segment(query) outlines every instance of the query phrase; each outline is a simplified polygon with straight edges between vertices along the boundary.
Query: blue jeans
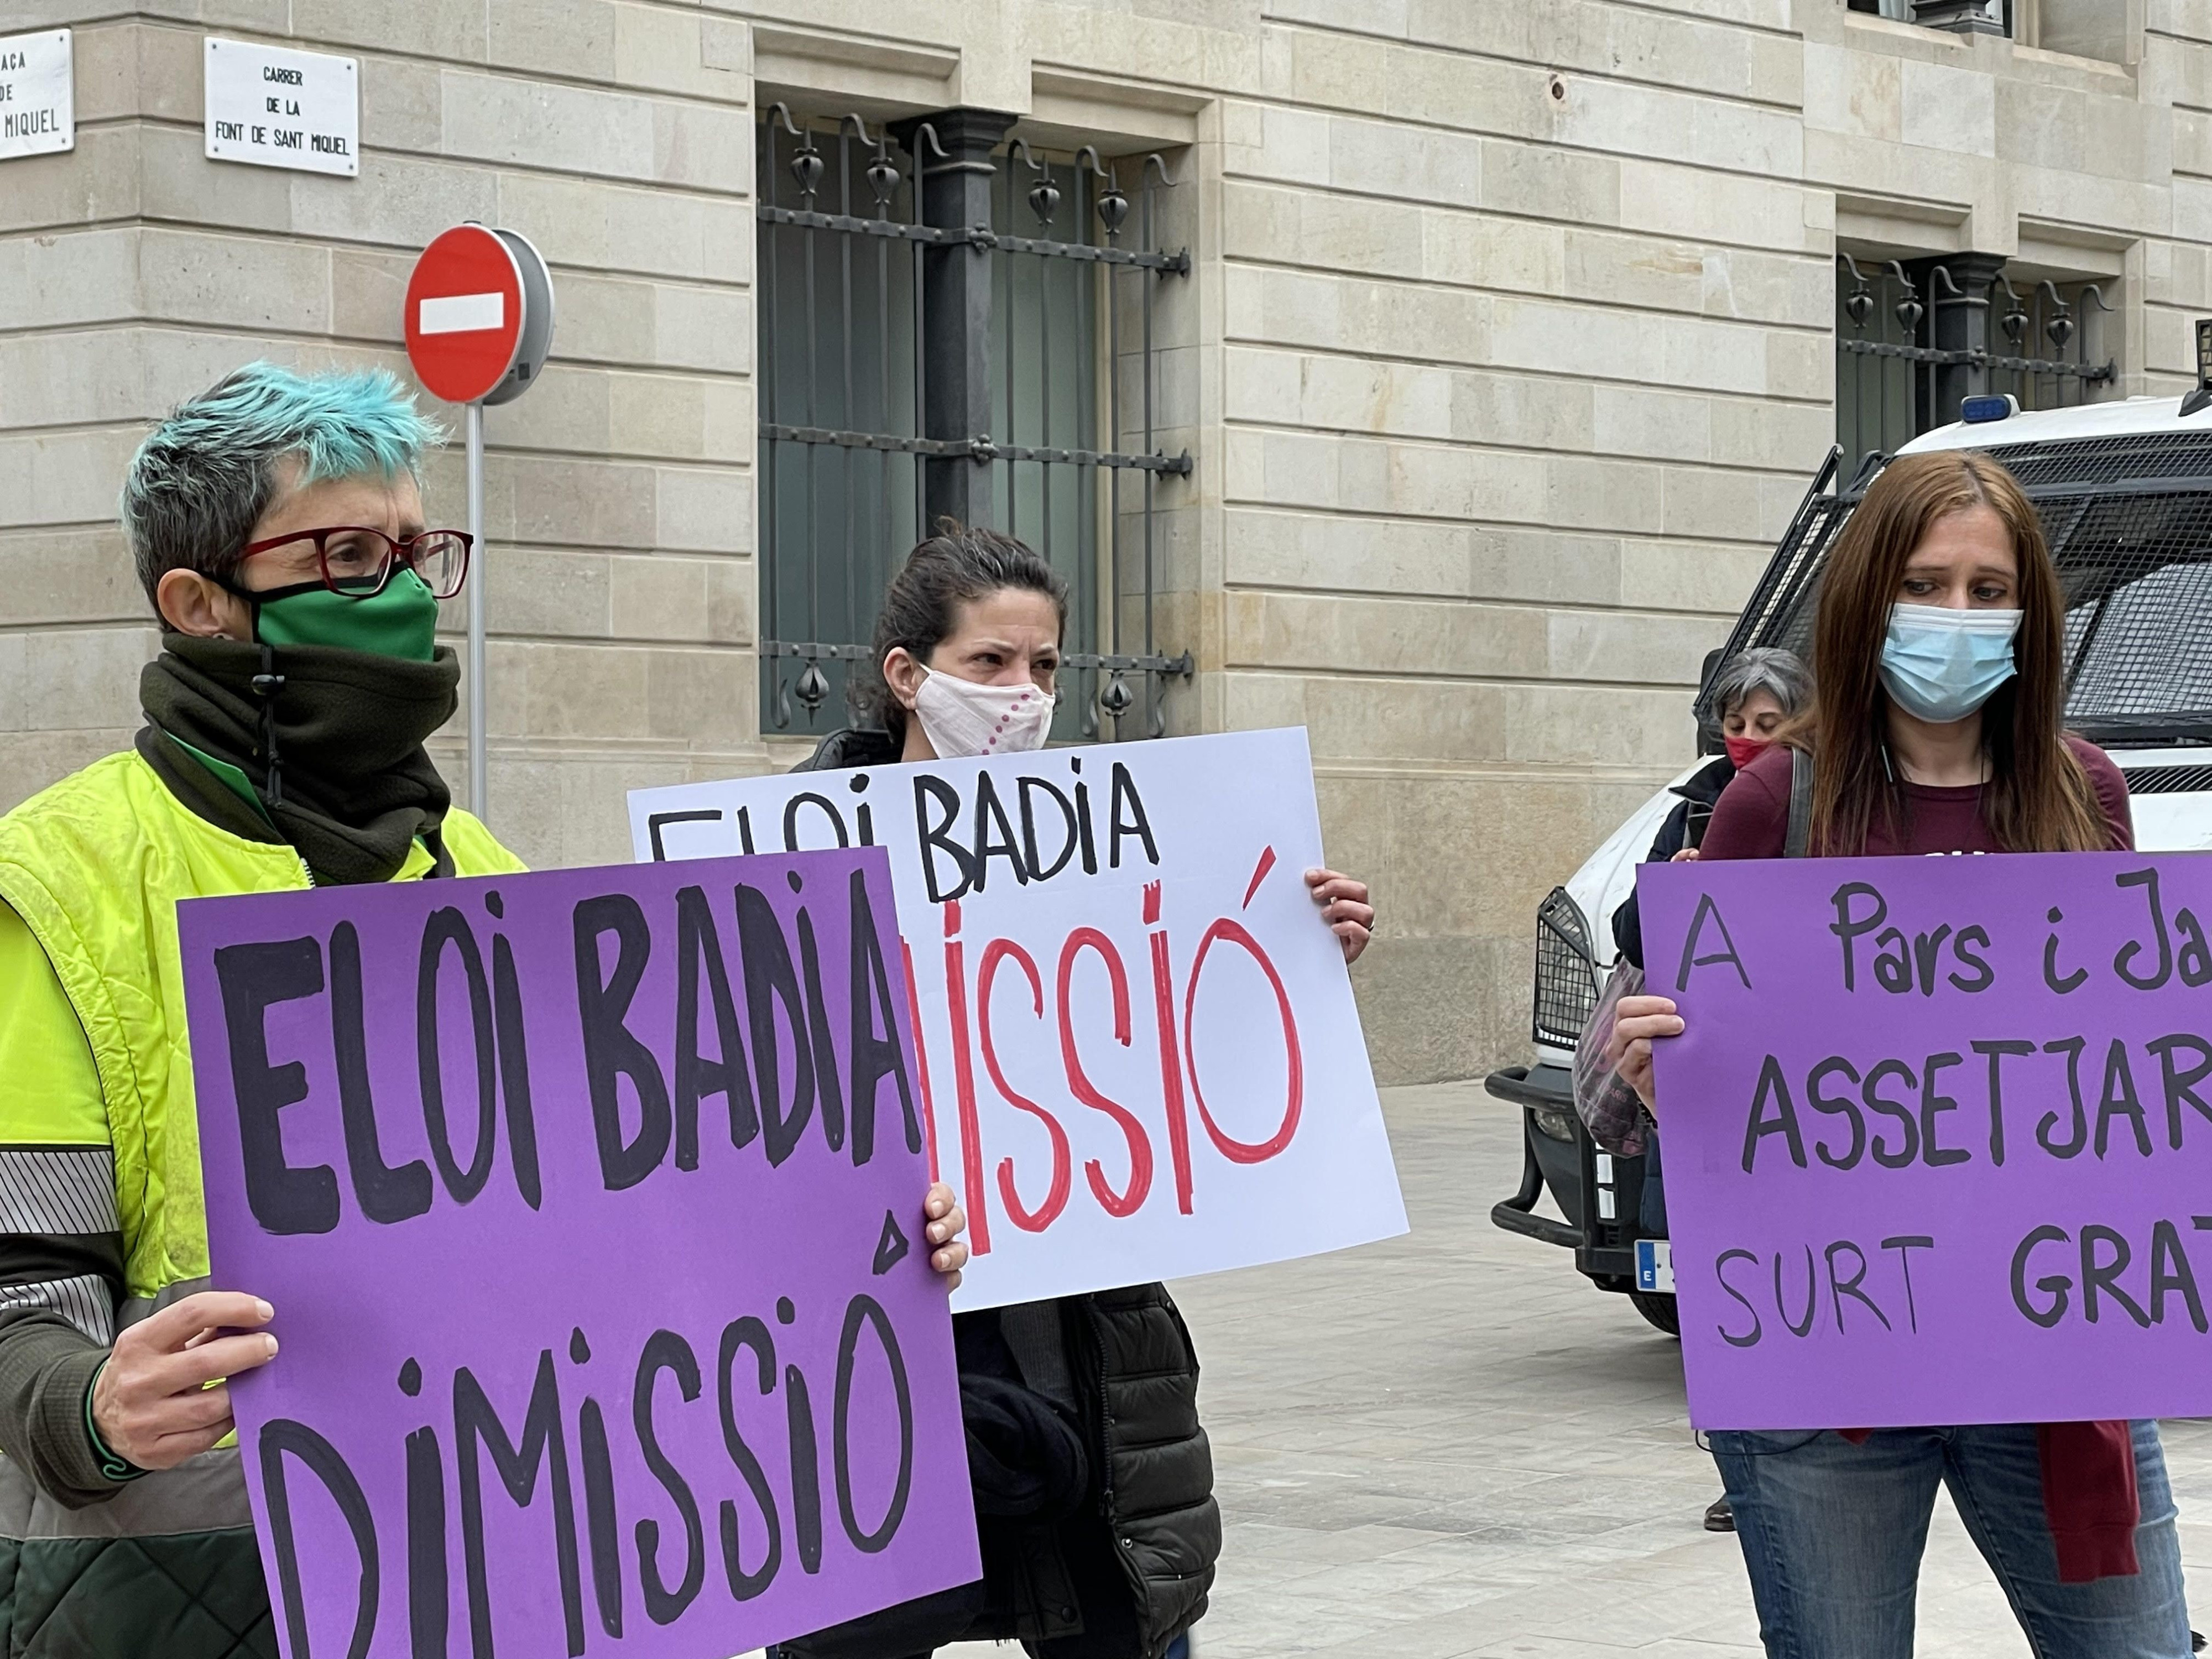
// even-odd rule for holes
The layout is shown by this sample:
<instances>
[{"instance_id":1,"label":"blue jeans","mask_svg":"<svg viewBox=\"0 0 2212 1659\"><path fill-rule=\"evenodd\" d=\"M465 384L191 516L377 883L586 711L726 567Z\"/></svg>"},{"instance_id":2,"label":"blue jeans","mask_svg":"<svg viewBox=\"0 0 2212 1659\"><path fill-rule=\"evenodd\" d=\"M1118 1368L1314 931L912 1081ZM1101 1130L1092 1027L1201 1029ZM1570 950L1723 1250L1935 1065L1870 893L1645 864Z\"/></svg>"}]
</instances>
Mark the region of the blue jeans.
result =
<instances>
[{"instance_id":1,"label":"blue jeans","mask_svg":"<svg viewBox=\"0 0 2212 1659\"><path fill-rule=\"evenodd\" d=\"M2062 1584L2044 1508L2034 1426L2021 1425L1881 1430L1857 1445L1832 1432L1713 1431L1709 1437L1734 1510L1768 1659L1911 1659L1917 1583L1939 1480L1947 1486L1972 1539L1998 1578L2038 1659L2190 1659L2191 1644L2172 1501L2155 1423L2132 1425L2142 1516L2136 1536L2139 1575Z\"/></svg>"},{"instance_id":2,"label":"blue jeans","mask_svg":"<svg viewBox=\"0 0 2212 1659\"><path fill-rule=\"evenodd\" d=\"M1656 1129L1649 1131L1644 1152L1638 1212L1638 1231L1643 1237L1669 1237L1659 1139Z\"/></svg>"}]
</instances>

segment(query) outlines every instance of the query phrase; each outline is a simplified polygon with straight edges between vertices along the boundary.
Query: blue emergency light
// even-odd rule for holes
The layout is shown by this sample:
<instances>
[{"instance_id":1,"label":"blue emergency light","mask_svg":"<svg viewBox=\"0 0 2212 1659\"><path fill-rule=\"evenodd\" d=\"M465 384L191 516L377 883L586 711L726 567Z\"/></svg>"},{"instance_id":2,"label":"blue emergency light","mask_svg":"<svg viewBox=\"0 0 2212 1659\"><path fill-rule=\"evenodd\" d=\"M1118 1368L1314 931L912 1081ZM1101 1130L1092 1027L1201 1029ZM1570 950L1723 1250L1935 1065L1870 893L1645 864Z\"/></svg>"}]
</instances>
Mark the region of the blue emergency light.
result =
<instances>
[{"instance_id":1,"label":"blue emergency light","mask_svg":"<svg viewBox=\"0 0 2212 1659\"><path fill-rule=\"evenodd\" d=\"M1975 424L2004 421L2019 413L2019 403L2010 393L1968 396L1962 400L1960 418L1964 423Z\"/></svg>"}]
</instances>

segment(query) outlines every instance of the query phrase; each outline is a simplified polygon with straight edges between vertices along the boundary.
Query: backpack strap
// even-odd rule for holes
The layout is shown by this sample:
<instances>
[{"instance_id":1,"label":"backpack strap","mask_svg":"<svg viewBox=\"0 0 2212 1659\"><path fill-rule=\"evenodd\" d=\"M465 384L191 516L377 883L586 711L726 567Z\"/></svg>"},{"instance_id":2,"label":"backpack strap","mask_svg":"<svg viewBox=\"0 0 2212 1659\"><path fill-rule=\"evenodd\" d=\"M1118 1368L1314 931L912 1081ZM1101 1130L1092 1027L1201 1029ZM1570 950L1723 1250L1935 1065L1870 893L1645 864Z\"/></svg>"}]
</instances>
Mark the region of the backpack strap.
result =
<instances>
[{"instance_id":1,"label":"backpack strap","mask_svg":"<svg viewBox=\"0 0 2212 1659\"><path fill-rule=\"evenodd\" d=\"M1808 854L1814 793L1814 767L1812 757L1803 749L1792 747L1791 751L1792 775L1784 856L1787 858L1802 858Z\"/></svg>"}]
</instances>

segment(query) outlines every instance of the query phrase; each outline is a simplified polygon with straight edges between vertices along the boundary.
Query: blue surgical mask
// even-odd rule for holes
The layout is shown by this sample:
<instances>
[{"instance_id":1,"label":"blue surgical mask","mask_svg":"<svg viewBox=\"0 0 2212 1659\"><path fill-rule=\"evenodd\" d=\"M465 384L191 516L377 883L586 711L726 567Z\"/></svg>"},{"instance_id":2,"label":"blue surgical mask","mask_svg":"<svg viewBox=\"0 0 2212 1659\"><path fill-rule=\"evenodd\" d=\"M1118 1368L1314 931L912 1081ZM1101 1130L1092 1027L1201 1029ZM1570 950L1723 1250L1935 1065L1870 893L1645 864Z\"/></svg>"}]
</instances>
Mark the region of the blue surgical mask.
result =
<instances>
[{"instance_id":1,"label":"blue surgical mask","mask_svg":"<svg viewBox=\"0 0 2212 1659\"><path fill-rule=\"evenodd\" d=\"M1891 698L1905 712L1929 723L1951 723L1975 714L2015 672L2014 641L2023 614L2018 610L1967 610L1899 603L1893 608L1881 659L1881 680Z\"/></svg>"}]
</instances>

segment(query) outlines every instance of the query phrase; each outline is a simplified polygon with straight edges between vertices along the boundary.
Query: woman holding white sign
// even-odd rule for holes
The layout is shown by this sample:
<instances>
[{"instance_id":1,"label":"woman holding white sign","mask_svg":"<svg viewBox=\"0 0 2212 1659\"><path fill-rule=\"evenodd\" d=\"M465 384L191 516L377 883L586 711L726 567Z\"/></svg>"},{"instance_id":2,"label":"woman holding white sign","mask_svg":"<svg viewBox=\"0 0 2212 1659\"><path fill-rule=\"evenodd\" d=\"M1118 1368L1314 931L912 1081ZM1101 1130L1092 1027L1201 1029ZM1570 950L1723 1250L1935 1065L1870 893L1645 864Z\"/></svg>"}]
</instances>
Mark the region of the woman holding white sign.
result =
<instances>
[{"instance_id":1,"label":"woman holding white sign","mask_svg":"<svg viewBox=\"0 0 2212 1659\"><path fill-rule=\"evenodd\" d=\"M1190 1626L1204 1613L1221 1539L1210 1455L1195 1402L1198 1367L1183 1322L1163 1285L1150 1285L956 1315L963 1401L986 1574L982 1582L901 1606L786 1645L793 1659L905 1659L953 1640L1019 1639L1041 1659L1182 1659ZM883 729L836 732L801 769L817 770L1033 751L1044 746L1054 714L1066 605L1065 584L1035 551L1007 536L948 525L914 550L889 588L876 631L872 714ZM1364 884L1330 871L1309 871L1305 880L1350 962L1364 948L1375 918Z\"/></svg>"},{"instance_id":2,"label":"woman holding white sign","mask_svg":"<svg viewBox=\"0 0 2212 1659\"><path fill-rule=\"evenodd\" d=\"M2001 465L1972 451L1902 458L1882 472L1841 534L1823 582L1815 628L1817 705L1722 794L1703 842L1702 859L2121 849L2134 842L2124 778L2106 755L2060 728L2064 695L2063 597L2034 507ZM1797 1432L1714 1431L1710 1437L1732 1503L1768 1654L1781 1659L1909 1659L1918 1568L1940 1481L2002 1583L2039 1659L2185 1659L2191 1650L2172 1501L2155 1423L2111 1422ZM1680 1034L1685 1024L1668 998L1623 998L1607 1051L1655 1116L1651 1044Z\"/></svg>"}]
</instances>

